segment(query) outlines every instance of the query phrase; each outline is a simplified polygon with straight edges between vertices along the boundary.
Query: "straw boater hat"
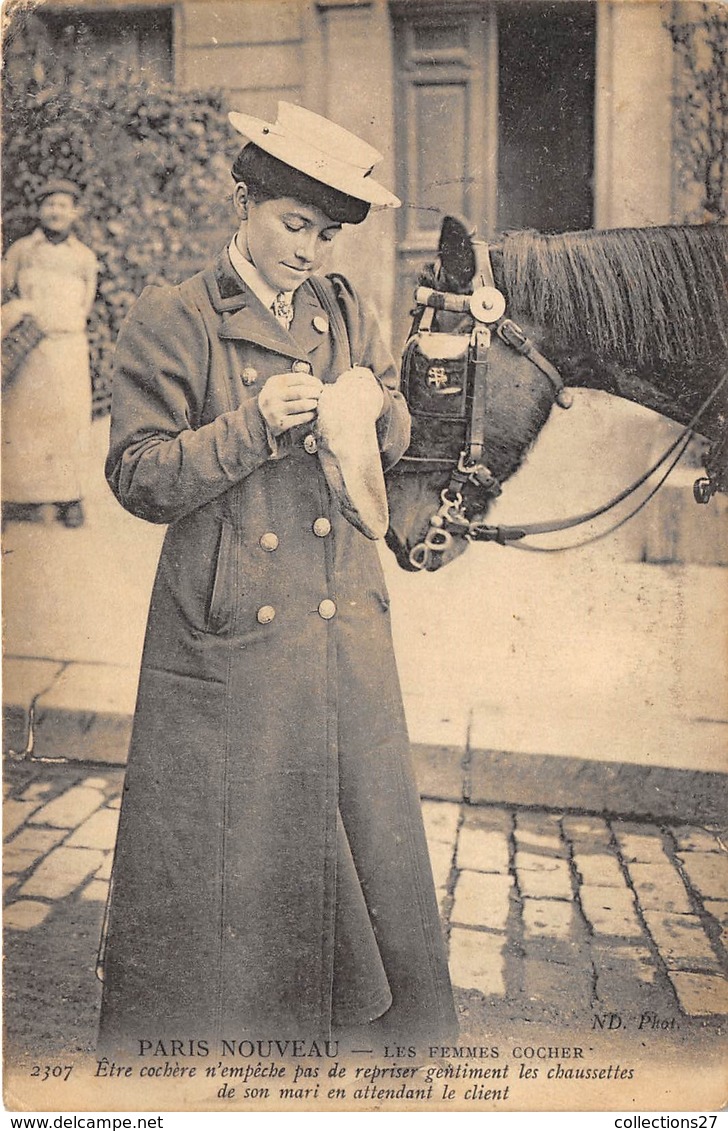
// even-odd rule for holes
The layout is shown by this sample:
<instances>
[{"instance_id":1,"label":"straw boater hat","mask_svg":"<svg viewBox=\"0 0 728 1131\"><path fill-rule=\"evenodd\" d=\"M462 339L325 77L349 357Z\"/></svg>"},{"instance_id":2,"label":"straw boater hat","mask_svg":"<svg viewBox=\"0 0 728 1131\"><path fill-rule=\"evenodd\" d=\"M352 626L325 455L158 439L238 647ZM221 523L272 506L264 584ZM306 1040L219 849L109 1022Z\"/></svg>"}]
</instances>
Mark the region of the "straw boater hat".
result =
<instances>
[{"instance_id":1,"label":"straw boater hat","mask_svg":"<svg viewBox=\"0 0 728 1131\"><path fill-rule=\"evenodd\" d=\"M392 193L370 177L373 167L383 159L380 153L355 135L329 120L302 107L285 101L279 101L277 121L272 124L243 113L229 112L229 120L235 129L258 147L289 166L326 185L376 208L398 207L402 202Z\"/></svg>"}]
</instances>

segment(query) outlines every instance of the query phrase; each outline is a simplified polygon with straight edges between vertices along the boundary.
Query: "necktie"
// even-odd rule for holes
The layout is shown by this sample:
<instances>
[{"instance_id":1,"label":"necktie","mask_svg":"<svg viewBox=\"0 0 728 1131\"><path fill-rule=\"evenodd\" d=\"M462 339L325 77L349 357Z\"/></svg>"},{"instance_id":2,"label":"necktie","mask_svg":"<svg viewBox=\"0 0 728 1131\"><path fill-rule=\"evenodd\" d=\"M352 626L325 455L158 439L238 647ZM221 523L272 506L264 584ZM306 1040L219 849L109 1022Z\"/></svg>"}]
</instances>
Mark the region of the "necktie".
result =
<instances>
[{"instance_id":1,"label":"necktie","mask_svg":"<svg viewBox=\"0 0 728 1131\"><path fill-rule=\"evenodd\" d=\"M287 330L289 329L293 319L293 307L292 303L285 292L281 292L276 295L272 306L272 310L276 318L283 327Z\"/></svg>"}]
</instances>

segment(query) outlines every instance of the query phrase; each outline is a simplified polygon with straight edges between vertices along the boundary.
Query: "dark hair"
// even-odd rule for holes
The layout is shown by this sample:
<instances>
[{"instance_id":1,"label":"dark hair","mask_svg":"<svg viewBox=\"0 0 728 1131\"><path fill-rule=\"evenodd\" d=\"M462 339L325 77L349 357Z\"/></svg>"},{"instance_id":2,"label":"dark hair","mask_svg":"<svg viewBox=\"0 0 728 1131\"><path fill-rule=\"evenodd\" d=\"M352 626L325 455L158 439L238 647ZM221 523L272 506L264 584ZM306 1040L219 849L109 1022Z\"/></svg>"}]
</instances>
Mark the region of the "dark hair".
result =
<instances>
[{"instance_id":1,"label":"dark hair","mask_svg":"<svg viewBox=\"0 0 728 1131\"><path fill-rule=\"evenodd\" d=\"M316 207L337 223L359 224L368 216L370 205L341 191L326 185L269 154L253 143L249 143L239 153L230 171L236 183L245 182L253 200L257 202L285 197L294 198L305 204Z\"/></svg>"}]
</instances>

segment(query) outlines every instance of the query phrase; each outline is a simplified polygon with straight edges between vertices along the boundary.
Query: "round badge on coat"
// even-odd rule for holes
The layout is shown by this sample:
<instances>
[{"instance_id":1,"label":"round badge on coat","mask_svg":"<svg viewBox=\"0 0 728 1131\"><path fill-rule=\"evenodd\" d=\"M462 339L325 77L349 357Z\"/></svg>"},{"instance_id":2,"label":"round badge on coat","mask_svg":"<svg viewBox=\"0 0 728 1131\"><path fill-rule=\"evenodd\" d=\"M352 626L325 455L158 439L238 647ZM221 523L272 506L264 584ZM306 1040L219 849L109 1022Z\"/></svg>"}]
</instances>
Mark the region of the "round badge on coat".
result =
<instances>
[{"instance_id":1,"label":"round badge on coat","mask_svg":"<svg viewBox=\"0 0 728 1131\"><path fill-rule=\"evenodd\" d=\"M319 333L323 334L328 331L329 325L327 318L321 315L318 315L313 318L313 326Z\"/></svg>"}]
</instances>

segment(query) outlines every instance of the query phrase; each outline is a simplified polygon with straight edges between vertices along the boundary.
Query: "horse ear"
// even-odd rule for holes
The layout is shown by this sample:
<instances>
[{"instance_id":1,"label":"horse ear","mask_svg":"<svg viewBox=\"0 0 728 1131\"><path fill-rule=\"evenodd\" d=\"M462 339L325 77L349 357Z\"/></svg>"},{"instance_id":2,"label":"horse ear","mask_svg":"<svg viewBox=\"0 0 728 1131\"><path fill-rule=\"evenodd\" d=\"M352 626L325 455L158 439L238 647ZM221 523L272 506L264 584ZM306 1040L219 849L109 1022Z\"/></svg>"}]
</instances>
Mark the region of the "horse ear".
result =
<instances>
[{"instance_id":1,"label":"horse ear","mask_svg":"<svg viewBox=\"0 0 728 1131\"><path fill-rule=\"evenodd\" d=\"M473 242L476 235L476 228L463 217L448 215L443 218L438 251L441 267L440 287L454 293L469 293L472 281L477 269L476 257Z\"/></svg>"}]
</instances>

